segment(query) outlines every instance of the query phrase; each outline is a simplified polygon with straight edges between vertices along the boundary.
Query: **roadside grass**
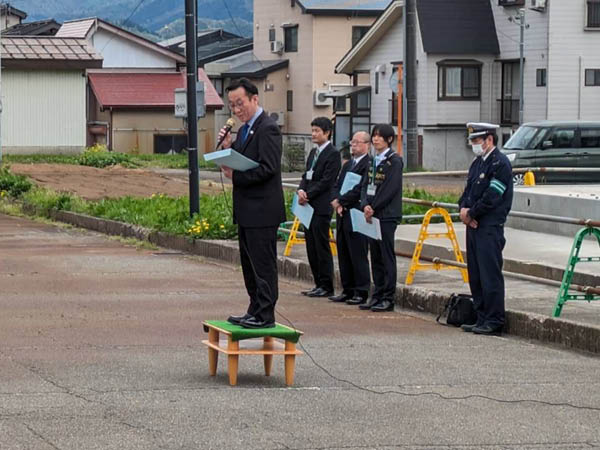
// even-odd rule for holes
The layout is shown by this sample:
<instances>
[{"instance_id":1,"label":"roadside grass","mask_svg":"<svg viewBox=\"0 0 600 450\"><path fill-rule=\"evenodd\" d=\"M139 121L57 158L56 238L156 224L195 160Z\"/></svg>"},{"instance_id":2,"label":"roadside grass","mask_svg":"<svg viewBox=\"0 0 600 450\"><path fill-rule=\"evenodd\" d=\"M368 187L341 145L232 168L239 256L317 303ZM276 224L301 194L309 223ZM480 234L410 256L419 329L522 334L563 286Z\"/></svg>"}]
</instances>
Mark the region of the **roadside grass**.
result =
<instances>
[{"instance_id":1,"label":"roadside grass","mask_svg":"<svg viewBox=\"0 0 600 450\"><path fill-rule=\"evenodd\" d=\"M199 213L189 218L189 200L186 196L174 198L160 193L156 193L147 198L132 197L110 198L94 201L87 201L71 193L58 192L35 186L24 176L12 174L8 168L4 167L0 169L0 212L16 215L20 213L18 202L35 210L37 216L50 217L53 210L64 210L141 226L152 230L187 236L192 239L233 239L237 237L237 225L233 224L232 209L232 192L228 191L214 195L204 195L200 197ZM421 189L405 191L405 196L426 200L456 203L458 196L454 194L435 196ZM424 214L430 207L418 205L404 204L404 215ZM294 220L290 210L293 196L293 191L284 191L287 221ZM412 223L421 223L416 218Z\"/></svg>"}]
</instances>

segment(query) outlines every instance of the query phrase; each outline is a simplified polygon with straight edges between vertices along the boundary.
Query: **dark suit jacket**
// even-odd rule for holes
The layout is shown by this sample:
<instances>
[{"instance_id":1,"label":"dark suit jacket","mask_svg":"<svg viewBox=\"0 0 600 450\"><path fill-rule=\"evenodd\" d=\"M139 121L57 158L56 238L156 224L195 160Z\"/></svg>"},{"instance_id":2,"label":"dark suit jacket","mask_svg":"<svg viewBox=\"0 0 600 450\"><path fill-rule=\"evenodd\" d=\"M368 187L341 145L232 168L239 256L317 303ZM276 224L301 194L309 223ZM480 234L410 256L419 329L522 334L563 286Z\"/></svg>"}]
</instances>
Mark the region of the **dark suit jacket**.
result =
<instances>
[{"instance_id":1,"label":"dark suit jacket","mask_svg":"<svg viewBox=\"0 0 600 450\"><path fill-rule=\"evenodd\" d=\"M336 183L334 186L332 199L338 199L339 203L347 210L354 208L360 208L361 190L362 180L368 175L368 171L371 166L372 159L367 153L354 168L350 171L351 164L351 160L345 163L341 170L340 174ZM355 173L361 176L361 181L345 194L341 195L340 191L343 185L347 172Z\"/></svg>"},{"instance_id":2,"label":"dark suit jacket","mask_svg":"<svg viewBox=\"0 0 600 450\"><path fill-rule=\"evenodd\" d=\"M243 227L266 227L277 226L286 219L281 176L282 138L278 125L263 112L254 123L245 142L242 143L242 133L238 133L236 140L232 146L235 150L258 163L259 167L243 172L234 170L232 179L233 187L233 221Z\"/></svg>"},{"instance_id":3,"label":"dark suit jacket","mask_svg":"<svg viewBox=\"0 0 600 450\"><path fill-rule=\"evenodd\" d=\"M370 205L374 211L374 216L382 221L396 221L398 224L402 218L402 194L403 162L402 158L392 150L376 169L375 175L371 169L369 170L366 178L363 182L361 196L361 206L364 210L365 206ZM368 195L368 184L374 183L376 187L375 196Z\"/></svg>"},{"instance_id":4,"label":"dark suit jacket","mask_svg":"<svg viewBox=\"0 0 600 450\"><path fill-rule=\"evenodd\" d=\"M329 144L321 153L318 157L313 172L312 180L306 180L306 171L303 175L299 188L306 192L309 200L309 204L314 208L314 213L321 215L331 215L333 210L330 204L332 189L336 181L341 165L341 158L340 154L334 146ZM306 167L307 171L311 169L317 148L313 148L308 156Z\"/></svg>"}]
</instances>

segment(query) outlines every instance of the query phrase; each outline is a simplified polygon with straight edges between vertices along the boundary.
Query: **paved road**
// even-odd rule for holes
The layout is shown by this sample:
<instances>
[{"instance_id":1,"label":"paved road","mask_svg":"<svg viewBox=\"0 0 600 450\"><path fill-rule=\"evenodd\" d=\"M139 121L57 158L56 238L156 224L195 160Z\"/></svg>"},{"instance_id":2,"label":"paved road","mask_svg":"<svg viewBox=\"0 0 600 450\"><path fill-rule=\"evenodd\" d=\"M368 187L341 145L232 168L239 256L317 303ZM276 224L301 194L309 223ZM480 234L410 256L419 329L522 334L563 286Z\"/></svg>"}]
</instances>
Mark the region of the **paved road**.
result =
<instances>
[{"instance_id":1,"label":"paved road","mask_svg":"<svg viewBox=\"0 0 600 450\"><path fill-rule=\"evenodd\" d=\"M205 336L199 322L243 311L246 301L238 268L161 250L139 250L100 235L0 216L0 277L2 284L0 327L0 449L368 449L579 449L600 447L600 391L598 358L532 344L518 339L479 337L435 324L431 317L402 312L379 315L296 295L306 285L282 280L279 311L306 332L303 345L328 374L305 355L298 359L295 387L285 389L282 362L276 359L271 378L262 376L260 359L241 359L238 387L229 387L225 367L220 367L217 377L208 376L206 350L198 343Z\"/></svg>"}]
</instances>

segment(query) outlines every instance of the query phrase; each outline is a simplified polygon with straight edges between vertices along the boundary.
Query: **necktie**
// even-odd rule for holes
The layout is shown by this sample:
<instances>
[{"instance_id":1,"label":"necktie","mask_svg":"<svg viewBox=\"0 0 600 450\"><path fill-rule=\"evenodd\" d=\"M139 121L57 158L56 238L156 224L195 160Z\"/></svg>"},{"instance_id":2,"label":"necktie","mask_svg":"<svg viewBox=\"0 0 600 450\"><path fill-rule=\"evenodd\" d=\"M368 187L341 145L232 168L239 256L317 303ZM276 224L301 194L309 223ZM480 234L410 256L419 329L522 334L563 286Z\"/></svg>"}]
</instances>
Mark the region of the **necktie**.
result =
<instances>
[{"instance_id":1,"label":"necktie","mask_svg":"<svg viewBox=\"0 0 600 450\"><path fill-rule=\"evenodd\" d=\"M242 131L242 142L243 144L246 140L248 136L249 128L248 123L244 124L241 131Z\"/></svg>"},{"instance_id":2,"label":"necktie","mask_svg":"<svg viewBox=\"0 0 600 450\"><path fill-rule=\"evenodd\" d=\"M350 170L351 168L351 170L354 169L357 163L355 159L352 159Z\"/></svg>"}]
</instances>

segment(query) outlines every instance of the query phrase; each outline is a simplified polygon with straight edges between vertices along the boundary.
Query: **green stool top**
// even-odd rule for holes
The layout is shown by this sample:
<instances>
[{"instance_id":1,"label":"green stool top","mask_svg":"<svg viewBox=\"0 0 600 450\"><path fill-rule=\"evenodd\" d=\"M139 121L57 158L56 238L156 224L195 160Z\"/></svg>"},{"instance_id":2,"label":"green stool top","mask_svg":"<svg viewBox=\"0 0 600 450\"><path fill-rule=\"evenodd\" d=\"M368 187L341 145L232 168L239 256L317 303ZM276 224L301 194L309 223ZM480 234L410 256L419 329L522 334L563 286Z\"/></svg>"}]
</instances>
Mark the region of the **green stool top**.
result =
<instances>
[{"instance_id":1,"label":"green stool top","mask_svg":"<svg viewBox=\"0 0 600 450\"><path fill-rule=\"evenodd\" d=\"M207 320L204 324L204 331L208 332L208 325L225 331L231 334L232 341L237 341L245 339L264 337L272 337L286 340L294 343L298 342L302 332L278 323L276 323L274 328L267 328L253 329L245 328L239 325L232 324L228 321L212 320Z\"/></svg>"}]
</instances>

